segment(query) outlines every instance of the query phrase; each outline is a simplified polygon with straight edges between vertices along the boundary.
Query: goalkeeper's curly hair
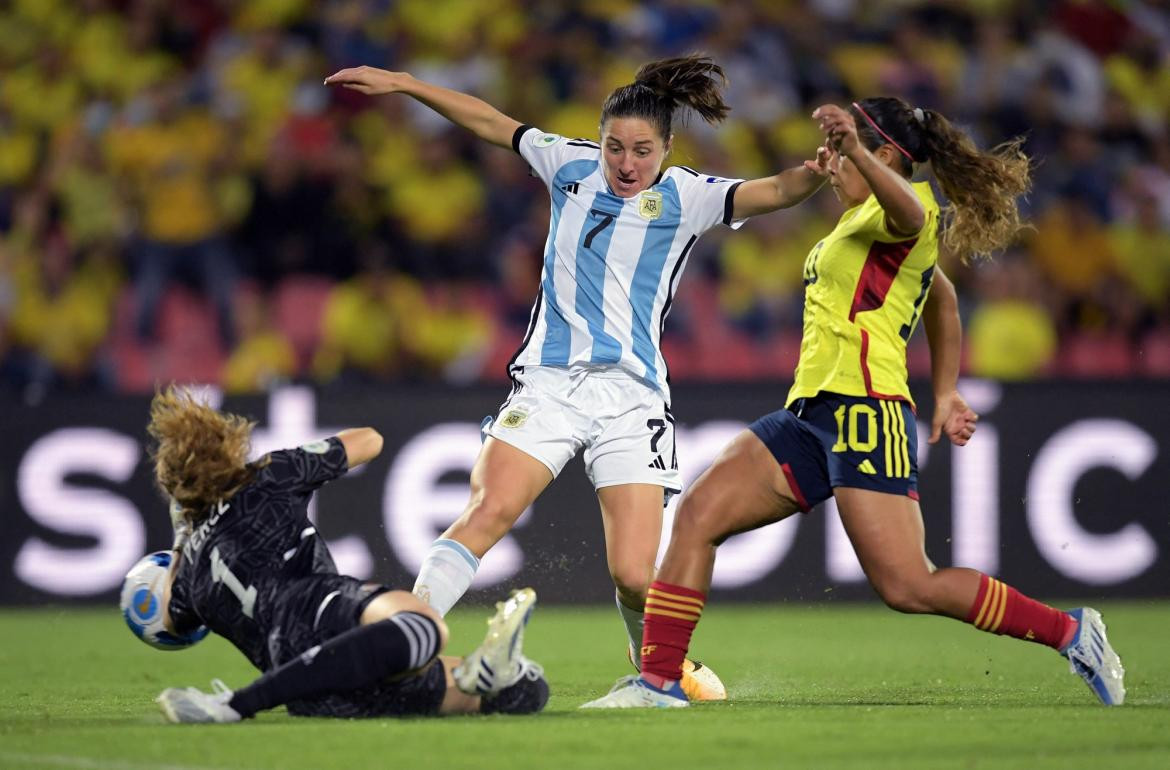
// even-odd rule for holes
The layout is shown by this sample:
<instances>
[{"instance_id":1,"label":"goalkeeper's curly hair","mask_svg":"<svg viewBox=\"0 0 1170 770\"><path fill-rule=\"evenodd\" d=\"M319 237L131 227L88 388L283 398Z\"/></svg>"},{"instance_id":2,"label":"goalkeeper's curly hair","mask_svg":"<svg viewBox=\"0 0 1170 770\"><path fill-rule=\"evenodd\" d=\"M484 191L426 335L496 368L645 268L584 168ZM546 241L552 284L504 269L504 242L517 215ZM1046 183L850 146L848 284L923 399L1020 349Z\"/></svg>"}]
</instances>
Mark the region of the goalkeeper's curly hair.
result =
<instances>
[{"instance_id":1,"label":"goalkeeper's curly hair","mask_svg":"<svg viewBox=\"0 0 1170 770\"><path fill-rule=\"evenodd\" d=\"M146 430L157 443L149 449L154 465L156 482L162 491L182 508L182 515L190 522L197 523L206 517L213 503L230 497L251 481L260 465L247 462L254 423L241 416L222 413L200 401L187 389L171 385L165 391L156 393L150 407L151 420Z\"/></svg>"}]
</instances>

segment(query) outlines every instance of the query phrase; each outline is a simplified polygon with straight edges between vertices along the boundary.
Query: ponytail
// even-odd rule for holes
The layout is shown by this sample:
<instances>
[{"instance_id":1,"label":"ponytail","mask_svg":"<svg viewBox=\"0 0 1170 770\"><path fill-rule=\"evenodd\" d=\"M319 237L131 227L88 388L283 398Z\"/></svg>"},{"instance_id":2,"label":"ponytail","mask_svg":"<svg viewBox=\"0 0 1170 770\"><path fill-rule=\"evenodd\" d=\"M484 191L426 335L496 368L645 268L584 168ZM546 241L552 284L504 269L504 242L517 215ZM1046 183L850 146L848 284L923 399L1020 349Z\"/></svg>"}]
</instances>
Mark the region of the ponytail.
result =
<instances>
[{"instance_id":1,"label":"ponytail","mask_svg":"<svg viewBox=\"0 0 1170 770\"><path fill-rule=\"evenodd\" d=\"M693 54L687 56L653 61L642 66L637 72L633 83L615 89L606 100L602 108L600 124L604 124L613 117L636 117L645 119L656 128L665 141L671 136L674 112L681 107L690 107L709 123L714 124L723 120L731 110L721 96L727 81L723 69L706 56Z\"/></svg>"},{"instance_id":2,"label":"ponytail","mask_svg":"<svg viewBox=\"0 0 1170 770\"><path fill-rule=\"evenodd\" d=\"M899 151L901 173L908 178L913 175L913 163L930 162L940 186L950 202L942 211L942 242L945 249L967 263L971 257L980 259L1008 246L1022 228L1017 199L1030 190L1030 161L1021 149L1022 139L1018 138L1002 144L987 152L981 152L969 136L936 111L911 107L900 98L878 97L855 102L852 110L862 143L872 151L889 142Z\"/></svg>"},{"instance_id":3,"label":"ponytail","mask_svg":"<svg viewBox=\"0 0 1170 770\"><path fill-rule=\"evenodd\" d=\"M1030 161L1021 149L1023 139L1019 137L999 145L987 152L981 152L970 137L937 112L927 111L923 129L924 145L941 188L950 201L943 213L944 220L943 245L963 260L986 258L993 252L1007 247L1022 228L1018 207L1018 198L1030 190Z\"/></svg>"}]
</instances>

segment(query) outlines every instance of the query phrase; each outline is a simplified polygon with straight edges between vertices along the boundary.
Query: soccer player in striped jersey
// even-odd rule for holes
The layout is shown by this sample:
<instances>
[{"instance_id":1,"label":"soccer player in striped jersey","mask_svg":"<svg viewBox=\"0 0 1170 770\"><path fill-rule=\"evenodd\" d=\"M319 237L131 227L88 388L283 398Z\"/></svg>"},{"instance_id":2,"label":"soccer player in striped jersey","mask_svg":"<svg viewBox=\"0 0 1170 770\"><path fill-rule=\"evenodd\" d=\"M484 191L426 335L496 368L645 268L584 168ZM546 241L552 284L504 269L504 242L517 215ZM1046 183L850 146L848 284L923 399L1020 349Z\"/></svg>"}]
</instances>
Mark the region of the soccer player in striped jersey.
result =
<instances>
[{"instance_id":1,"label":"soccer player in striped jersey","mask_svg":"<svg viewBox=\"0 0 1170 770\"><path fill-rule=\"evenodd\" d=\"M419 572L414 592L445 614L466 591L484 554L504 535L571 458L583 449L586 470L598 494L617 605L629 634L631 660L638 666L645 594L653 575L665 502L680 486L666 365L660 349L661 334L680 276L697 238L717 224L738 228L746 218L797 204L823 186L823 177L806 164L757 180L726 179L681 166L662 168L673 142L672 121L677 110L687 106L714 125L730 111L722 98L723 71L706 57L691 56L652 62L640 68L633 83L615 89L601 108L598 141L564 138L521 123L477 98L422 82L407 74L362 67L339 71L325 81L368 94L406 93L489 143L514 149L547 185L552 207L541 282L526 336L509 366L513 391L485 430L486 440L471 475L471 500L461 517L434 543ZM694 671L689 660L683 685L697 698L725 698L723 686L708 668Z\"/></svg>"},{"instance_id":2,"label":"soccer player in striped jersey","mask_svg":"<svg viewBox=\"0 0 1170 770\"><path fill-rule=\"evenodd\" d=\"M991 576L966 568L936 568L925 554L923 522L917 496L916 429L906 370L906 343L922 315L931 351L934 407L930 443L945 435L959 447L970 441L978 419L957 390L961 330L954 287L938 268L940 217L944 224L942 245L953 254L983 256L1008 244L1020 228L1016 201L1029 187L1029 165L1016 140L985 154L938 112L913 108L896 98L875 98L853 103L850 110L827 104L812 113L826 137L829 159L821 168L846 209L835 229L812 248L805 264L804 331L799 362L785 408L762 417L738 436L681 499L666 557L647 598L642 672L585 707L678 707L689 702L678 685L681 664L706 599L717 546L731 534L764 526L834 497L844 526L870 583L889 606L901 612L938 614L970 623L979 629L1044 644L1059 651L1105 705L1124 702L1122 663L1108 643L1099 613L1088 607L1066 612L1039 603ZM911 183L915 163L928 162L952 205L941 212L928 183Z\"/></svg>"}]
</instances>

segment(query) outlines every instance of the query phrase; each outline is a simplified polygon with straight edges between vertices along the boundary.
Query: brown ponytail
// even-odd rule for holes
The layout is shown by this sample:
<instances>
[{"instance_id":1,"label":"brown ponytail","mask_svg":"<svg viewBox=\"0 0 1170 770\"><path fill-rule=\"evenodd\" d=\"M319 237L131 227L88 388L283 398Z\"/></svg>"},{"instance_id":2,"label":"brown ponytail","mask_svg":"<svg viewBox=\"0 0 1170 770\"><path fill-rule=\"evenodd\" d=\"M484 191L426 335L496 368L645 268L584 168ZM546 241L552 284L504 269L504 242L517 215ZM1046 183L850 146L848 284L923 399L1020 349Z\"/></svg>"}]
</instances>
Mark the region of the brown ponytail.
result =
<instances>
[{"instance_id":1,"label":"brown ponytail","mask_svg":"<svg viewBox=\"0 0 1170 770\"><path fill-rule=\"evenodd\" d=\"M1030 162L1021 150L1023 140L1018 138L1000 145L987 152L981 152L969 136L936 111L911 108L904 100L892 97L877 97L858 102L864 113L852 109L861 142L872 151L892 140L904 154L899 154L901 172L909 178L913 173L913 162L930 162L940 186L950 202L943 210L943 246L950 253L958 256L965 264L971 258L983 258L1009 245L1022 228L1018 208L1018 198L1030 190ZM880 127L881 134L869 122L870 118Z\"/></svg>"},{"instance_id":2,"label":"brown ponytail","mask_svg":"<svg viewBox=\"0 0 1170 770\"><path fill-rule=\"evenodd\" d=\"M950 253L958 255L965 263L971 257L984 258L1010 244L1022 228L1018 207L1018 198L1030 190L1030 161L1021 149L1023 138L1017 138L1001 144L987 152L981 152L970 137L937 112L926 111L923 129L924 145L939 183L950 203L944 211L943 243Z\"/></svg>"},{"instance_id":3,"label":"brown ponytail","mask_svg":"<svg viewBox=\"0 0 1170 770\"><path fill-rule=\"evenodd\" d=\"M610 94L603 105L600 122L603 126L609 119L617 117L637 117L646 119L657 129L664 140L670 139L673 115L679 107L690 107L709 123L714 124L723 120L731 110L722 98L722 89L727 83L723 69L706 56L693 54L686 56L653 61L642 66L636 73L634 83L620 87Z\"/></svg>"}]
</instances>

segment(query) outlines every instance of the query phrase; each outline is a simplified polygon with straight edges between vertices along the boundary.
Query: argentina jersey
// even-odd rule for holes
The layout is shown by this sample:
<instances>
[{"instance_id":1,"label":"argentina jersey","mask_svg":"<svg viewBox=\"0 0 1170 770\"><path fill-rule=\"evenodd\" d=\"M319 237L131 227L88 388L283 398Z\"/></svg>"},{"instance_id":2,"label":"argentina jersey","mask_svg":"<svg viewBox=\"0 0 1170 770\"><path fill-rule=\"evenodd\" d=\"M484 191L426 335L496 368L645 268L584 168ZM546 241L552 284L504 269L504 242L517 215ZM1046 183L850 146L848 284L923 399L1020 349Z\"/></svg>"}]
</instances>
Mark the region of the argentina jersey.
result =
<instances>
[{"instance_id":1,"label":"argentina jersey","mask_svg":"<svg viewBox=\"0 0 1170 770\"><path fill-rule=\"evenodd\" d=\"M509 367L537 366L615 365L652 384L669 399L666 364L660 349L660 338L679 279L696 239L719 223L738 228L744 220L731 221L734 190L742 180L712 177L684 167L668 167L650 188L629 199L612 194L605 179L600 146L595 142L548 134L530 126L520 126L513 138L513 146L549 189L552 205L540 286L525 338Z\"/></svg>"}]
</instances>

